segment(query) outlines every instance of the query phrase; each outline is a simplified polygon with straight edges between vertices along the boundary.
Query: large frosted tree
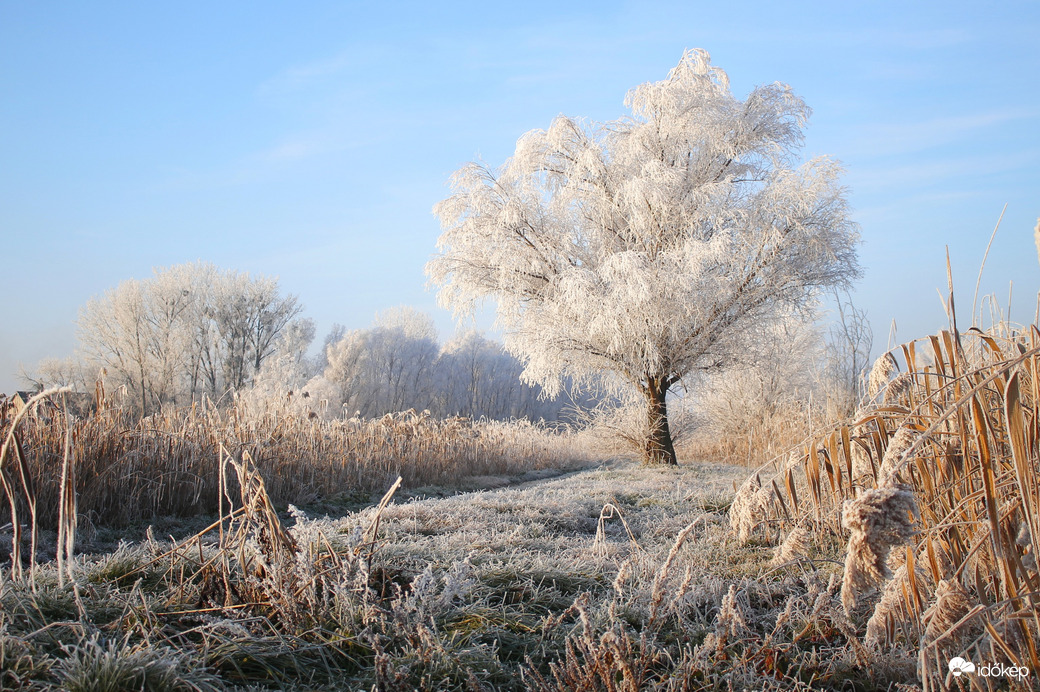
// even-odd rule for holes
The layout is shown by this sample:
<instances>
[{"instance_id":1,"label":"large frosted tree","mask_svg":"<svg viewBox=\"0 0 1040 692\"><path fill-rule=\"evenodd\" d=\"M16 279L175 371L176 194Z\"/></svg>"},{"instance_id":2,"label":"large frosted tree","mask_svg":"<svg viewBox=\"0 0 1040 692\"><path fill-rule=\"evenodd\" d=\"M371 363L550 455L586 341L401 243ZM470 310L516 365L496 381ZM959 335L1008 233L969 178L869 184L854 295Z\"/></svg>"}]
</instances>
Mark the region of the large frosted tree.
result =
<instances>
[{"instance_id":1,"label":"large frosted tree","mask_svg":"<svg viewBox=\"0 0 1040 692\"><path fill-rule=\"evenodd\" d=\"M742 352L767 321L808 304L821 288L846 285L857 273L855 224L850 221L837 163L820 157L794 167L810 108L785 85L777 83L756 88L742 102L731 94L725 72L711 64L706 51L687 51L665 81L637 86L626 98L632 116L604 124L560 116L545 130L533 130L519 139L514 156L498 169L472 162L452 178L453 194L434 208L443 225L437 253L426 268L444 303L463 315L487 298L497 301L497 317L510 351L524 359L524 378L555 394L566 376L579 382L608 372L640 392L646 404L646 463L677 463L667 419L667 394L697 372L726 365Z\"/></svg>"}]
</instances>

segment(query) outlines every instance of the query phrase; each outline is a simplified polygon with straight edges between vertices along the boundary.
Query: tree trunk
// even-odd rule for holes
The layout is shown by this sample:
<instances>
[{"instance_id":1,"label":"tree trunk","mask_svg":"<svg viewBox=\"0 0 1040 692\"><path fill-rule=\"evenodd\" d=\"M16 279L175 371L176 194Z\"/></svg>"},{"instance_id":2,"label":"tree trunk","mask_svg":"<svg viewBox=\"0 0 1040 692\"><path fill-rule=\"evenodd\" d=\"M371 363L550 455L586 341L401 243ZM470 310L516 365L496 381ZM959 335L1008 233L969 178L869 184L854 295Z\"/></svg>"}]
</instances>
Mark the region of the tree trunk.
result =
<instances>
[{"instance_id":1,"label":"tree trunk","mask_svg":"<svg viewBox=\"0 0 1040 692\"><path fill-rule=\"evenodd\" d=\"M666 398L669 386L664 382L664 377L650 377L647 382L647 387L643 390L647 400L648 410L648 433L644 450L644 464L649 465L663 464L668 465L677 465L677 460L668 424Z\"/></svg>"}]
</instances>

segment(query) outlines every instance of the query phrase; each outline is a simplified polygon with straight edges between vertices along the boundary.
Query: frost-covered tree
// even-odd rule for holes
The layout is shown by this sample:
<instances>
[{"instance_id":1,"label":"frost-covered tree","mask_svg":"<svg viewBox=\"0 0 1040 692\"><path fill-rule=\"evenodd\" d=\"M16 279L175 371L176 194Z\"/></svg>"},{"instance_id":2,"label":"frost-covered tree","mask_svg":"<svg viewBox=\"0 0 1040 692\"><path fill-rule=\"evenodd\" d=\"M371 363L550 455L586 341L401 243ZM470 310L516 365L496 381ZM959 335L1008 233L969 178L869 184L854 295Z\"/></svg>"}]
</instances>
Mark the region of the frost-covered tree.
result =
<instances>
[{"instance_id":1,"label":"frost-covered tree","mask_svg":"<svg viewBox=\"0 0 1040 692\"><path fill-rule=\"evenodd\" d=\"M873 340L873 333L865 310L855 307L848 292L843 293L835 291L833 295L833 320L828 332L826 351L819 374L820 384L830 417L834 419L851 415L865 392L863 377L864 371L869 366Z\"/></svg>"},{"instance_id":2,"label":"frost-covered tree","mask_svg":"<svg viewBox=\"0 0 1040 692\"><path fill-rule=\"evenodd\" d=\"M436 331L430 318L410 308L394 308L379 314L373 328L361 330L353 330L327 349L326 379L340 386L343 404L352 411L358 411L362 416L373 417L410 408L421 410L429 408L432 396L433 373L439 350L436 338Z\"/></svg>"},{"instance_id":3,"label":"frost-covered tree","mask_svg":"<svg viewBox=\"0 0 1040 692\"><path fill-rule=\"evenodd\" d=\"M42 358L31 371L22 367L19 378L35 392L54 387L70 387L79 392L88 391L93 385L98 373L93 371L77 358L71 356L63 358Z\"/></svg>"},{"instance_id":4,"label":"frost-covered tree","mask_svg":"<svg viewBox=\"0 0 1040 692\"><path fill-rule=\"evenodd\" d=\"M823 352L824 342L818 325L795 315L761 324L753 344L745 353L728 367L709 373L698 382L699 386L691 404L694 410L703 417L709 434L727 438L743 438L757 428L768 428L768 424L778 416L785 418L802 418L802 405L809 400L816 383L814 362Z\"/></svg>"},{"instance_id":5,"label":"frost-covered tree","mask_svg":"<svg viewBox=\"0 0 1040 692\"><path fill-rule=\"evenodd\" d=\"M209 315L215 325L224 362L223 367L228 387L238 390L248 383L252 375L259 371L264 359L273 353L277 338L283 329L302 309L295 295L284 296L279 295L277 279L264 276L252 277L247 273L230 272L221 276L214 289Z\"/></svg>"},{"instance_id":6,"label":"frost-covered tree","mask_svg":"<svg viewBox=\"0 0 1040 692\"><path fill-rule=\"evenodd\" d=\"M281 355L290 357L296 362L304 366L304 371L309 373L313 368L313 364L307 357L307 351L316 334L316 326L314 320L310 318L297 318L289 322L283 329L278 338L275 350Z\"/></svg>"},{"instance_id":7,"label":"frost-covered tree","mask_svg":"<svg viewBox=\"0 0 1040 692\"><path fill-rule=\"evenodd\" d=\"M89 302L81 309L78 321L79 347L83 361L96 372L103 367L117 386L126 386L136 405L146 414L164 405L185 403L204 393L216 397L249 384L265 360L281 346L302 350L313 336L313 325L290 326L301 309L295 296L280 296L276 279L220 270L210 264L200 262L155 269L153 276L144 280L130 279Z\"/></svg>"},{"instance_id":8,"label":"frost-covered tree","mask_svg":"<svg viewBox=\"0 0 1040 692\"><path fill-rule=\"evenodd\" d=\"M97 367L106 369L119 385L125 385L142 412L148 413L155 408L174 401L177 395L178 377L183 371L188 341L185 319L193 299L188 273L174 269L156 272L152 280L131 279L123 282L100 297L92 299L81 309L78 322L78 337L85 359Z\"/></svg>"},{"instance_id":9,"label":"frost-covered tree","mask_svg":"<svg viewBox=\"0 0 1040 692\"><path fill-rule=\"evenodd\" d=\"M445 416L458 415L473 418L507 419L518 418L558 421L566 408L574 403L559 397L555 400L539 398L540 389L521 382L522 363L504 349L502 344L474 331L460 334L443 346L438 362L437 408Z\"/></svg>"},{"instance_id":10,"label":"frost-covered tree","mask_svg":"<svg viewBox=\"0 0 1040 692\"><path fill-rule=\"evenodd\" d=\"M438 344L436 330L430 317L409 307L397 307L380 313L371 327L347 331L334 327L325 356L326 367L303 386L313 411L329 418L344 413L369 418L409 409L428 410L436 417L457 416L506 420L514 418L556 421L571 403L560 398L554 401L539 399L540 389L520 382L522 364L498 343L474 331L461 335L442 346Z\"/></svg>"},{"instance_id":11,"label":"frost-covered tree","mask_svg":"<svg viewBox=\"0 0 1040 692\"><path fill-rule=\"evenodd\" d=\"M504 354L501 346L475 331L470 331L460 335L445 345L441 354L441 367L442 381L438 388L441 395L441 407L450 414L474 418L484 415L492 416L488 410L496 388L492 384L496 375L516 376L520 373L501 371L510 369L503 366L501 359Z\"/></svg>"},{"instance_id":12,"label":"frost-covered tree","mask_svg":"<svg viewBox=\"0 0 1040 692\"><path fill-rule=\"evenodd\" d=\"M746 348L762 321L804 305L821 287L844 286L857 274L855 225L849 220L838 164L822 157L793 168L810 108L785 85L777 83L756 88L742 102L731 94L725 72L711 64L706 51L688 51L665 81L641 85L627 95L632 116L603 124L560 116L545 130L530 131L519 140L514 155L498 170L473 162L452 177L453 194L434 208L444 229L427 270L444 303L464 315L486 298L494 298L508 349L524 360L524 377L554 395L567 375L581 381L609 371L642 394L648 422L644 458L647 463L677 463L667 419L667 394L672 387L699 372L725 365Z\"/></svg>"}]
</instances>

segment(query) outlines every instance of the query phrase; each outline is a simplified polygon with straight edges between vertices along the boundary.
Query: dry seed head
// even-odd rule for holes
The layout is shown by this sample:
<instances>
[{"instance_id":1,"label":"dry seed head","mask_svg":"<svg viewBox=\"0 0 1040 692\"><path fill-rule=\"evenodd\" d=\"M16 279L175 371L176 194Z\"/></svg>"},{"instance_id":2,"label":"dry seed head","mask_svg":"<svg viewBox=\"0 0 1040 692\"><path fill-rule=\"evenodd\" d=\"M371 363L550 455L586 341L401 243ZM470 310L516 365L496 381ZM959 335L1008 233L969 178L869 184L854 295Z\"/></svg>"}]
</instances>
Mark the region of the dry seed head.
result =
<instances>
[{"instance_id":1,"label":"dry seed head","mask_svg":"<svg viewBox=\"0 0 1040 692\"><path fill-rule=\"evenodd\" d=\"M915 622L906 603L904 594L909 593L911 588L906 565L902 564L895 572L892 579L886 584L881 597L868 621L864 642L868 647L879 648L892 643L889 639L889 633L899 629L908 632L911 638L918 635L913 630ZM930 575L923 569L919 567L915 571L915 578L923 601L930 600L933 588Z\"/></svg>"},{"instance_id":2,"label":"dry seed head","mask_svg":"<svg viewBox=\"0 0 1040 692\"><path fill-rule=\"evenodd\" d=\"M785 625L790 622L794 613L795 604L801 599L794 595L789 595L786 601L784 608L777 616L774 626L774 632L778 632Z\"/></svg>"},{"instance_id":3,"label":"dry seed head","mask_svg":"<svg viewBox=\"0 0 1040 692\"><path fill-rule=\"evenodd\" d=\"M1033 547L1031 533L1029 525L1024 518L1020 523L1019 530L1016 537L1016 545L1022 547L1024 552L1021 558L1023 566L1028 570L1033 572L1037 572L1037 563L1036 556L1033 552Z\"/></svg>"},{"instance_id":4,"label":"dry seed head","mask_svg":"<svg viewBox=\"0 0 1040 692\"><path fill-rule=\"evenodd\" d=\"M727 593L723 598L716 620L716 634L720 636L737 637L744 633L747 629L747 623L737 598L736 586L731 584Z\"/></svg>"},{"instance_id":5,"label":"dry seed head","mask_svg":"<svg viewBox=\"0 0 1040 692\"><path fill-rule=\"evenodd\" d=\"M900 465L906 453L916 440L920 433L915 429L906 425L902 425L890 440L878 472L878 486L892 486L898 480L896 471Z\"/></svg>"},{"instance_id":6,"label":"dry seed head","mask_svg":"<svg viewBox=\"0 0 1040 692\"><path fill-rule=\"evenodd\" d=\"M897 363L894 356L890 353L885 353L874 362L868 377L868 389L867 394L869 399L874 399L881 390L898 371Z\"/></svg>"},{"instance_id":7,"label":"dry seed head","mask_svg":"<svg viewBox=\"0 0 1040 692\"><path fill-rule=\"evenodd\" d=\"M968 593L960 582L956 579L942 579L935 590L936 601L923 613L922 619L926 626L925 635L927 641L933 642L946 633L966 615L973 605Z\"/></svg>"},{"instance_id":8,"label":"dry seed head","mask_svg":"<svg viewBox=\"0 0 1040 692\"><path fill-rule=\"evenodd\" d=\"M852 466L853 482L860 486L872 485L874 480L874 467L870 454L864 446L853 440L851 443L850 454L852 461Z\"/></svg>"},{"instance_id":9,"label":"dry seed head","mask_svg":"<svg viewBox=\"0 0 1040 692\"><path fill-rule=\"evenodd\" d=\"M988 619L996 634L995 638L987 629L979 641L978 647L979 651L984 652L995 662L1005 663L1010 662L1006 652L1024 652L1024 642L1020 627L1022 621L1014 618L1003 617Z\"/></svg>"},{"instance_id":10,"label":"dry seed head","mask_svg":"<svg viewBox=\"0 0 1040 692\"><path fill-rule=\"evenodd\" d=\"M897 403L909 392L913 382L913 374L906 372L898 375L886 385L882 404L887 405Z\"/></svg>"},{"instance_id":11,"label":"dry seed head","mask_svg":"<svg viewBox=\"0 0 1040 692\"><path fill-rule=\"evenodd\" d=\"M795 527L787 536L781 545L776 548L773 558L769 564L772 566L778 566L790 562L806 555L811 545L811 535L809 531L801 527Z\"/></svg>"},{"instance_id":12,"label":"dry seed head","mask_svg":"<svg viewBox=\"0 0 1040 692\"><path fill-rule=\"evenodd\" d=\"M731 528L736 531L741 542L747 541L756 525L768 506L768 491L762 485L757 474L750 478L740 487L730 507L729 514Z\"/></svg>"},{"instance_id":13,"label":"dry seed head","mask_svg":"<svg viewBox=\"0 0 1040 692\"><path fill-rule=\"evenodd\" d=\"M844 502L843 524L851 533L848 545L842 589L842 600L847 612L852 612L860 595L892 576L887 562L890 549L894 546L903 544L912 534L912 517L916 515L916 506L913 494L904 487L885 487L868 490L858 498Z\"/></svg>"}]
</instances>

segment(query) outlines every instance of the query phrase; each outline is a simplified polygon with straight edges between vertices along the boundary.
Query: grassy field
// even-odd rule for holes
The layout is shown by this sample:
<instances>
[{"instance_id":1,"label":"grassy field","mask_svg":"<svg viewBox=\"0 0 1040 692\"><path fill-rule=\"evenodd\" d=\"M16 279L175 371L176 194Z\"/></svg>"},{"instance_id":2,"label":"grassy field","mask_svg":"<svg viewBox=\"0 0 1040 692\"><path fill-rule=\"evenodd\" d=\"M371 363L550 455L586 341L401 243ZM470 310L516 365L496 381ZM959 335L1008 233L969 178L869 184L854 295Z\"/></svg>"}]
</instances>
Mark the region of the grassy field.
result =
<instances>
[{"instance_id":1,"label":"grassy field","mask_svg":"<svg viewBox=\"0 0 1040 692\"><path fill-rule=\"evenodd\" d=\"M90 690L842 690L1035 689L1040 637L1040 582L1036 562L1040 492L1040 331L1000 329L952 330L911 343L880 359L872 374L870 396L852 418L823 429L758 469L693 461L661 469L613 458L587 434L514 424L434 420L412 413L371 421L323 422L270 413L248 419L233 409L194 409L138 422L116 409L70 424L62 417L27 419L9 439L2 477L12 518L0 539L23 548L9 556L0 579L0 688Z\"/></svg>"},{"instance_id":2,"label":"grassy field","mask_svg":"<svg viewBox=\"0 0 1040 692\"><path fill-rule=\"evenodd\" d=\"M241 478L242 503L222 527L175 543L150 539L100 555L76 557L61 575L55 562L38 568L31 579L3 582L0 671L4 689L232 689L449 689L626 690L649 689L887 689L890 683L914 679L914 657L871 654L860 645L840 603L841 543L832 537L810 541L813 560L779 563L768 541L743 541L729 528L728 512L734 489L748 475L745 468L703 464L651 470L625 461L493 490L378 505L339 517L316 517L294 508L281 516L273 510L250 463L230 460L231 471Z\"/></svg>"},{"instance_id":3,"label":"grassy field","mask_svg":"<svg viewBox=\"0 0 1040 692\"><path fill-rule=\"evenodd\" d=\"M103 555L75 557L64 580L53 562L37 569L30 581L3 581L0 672L4 689L138 689L248 689L252 686L293 689L692 689L742 687L798 664L793 678L838 687L845 679L872 679L845 645L825 642L834 626L825 619L838 611L835 563L774 570L772 548L762 543L740 544L725 517L735 485L747 475L744 468L706 465L649 470L625 461L600 467L499 489L375 506L337 518L307 516L294 508L284 520L271 511L253 468L238 462L246 504L223 528L175 544L151 539ZM769 661L756 652L764 646L777 652Z\"/></svg>"}]
</instances>

